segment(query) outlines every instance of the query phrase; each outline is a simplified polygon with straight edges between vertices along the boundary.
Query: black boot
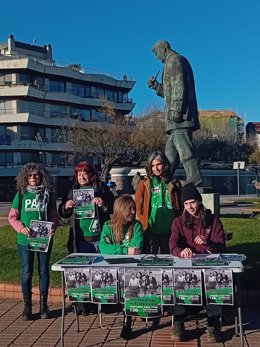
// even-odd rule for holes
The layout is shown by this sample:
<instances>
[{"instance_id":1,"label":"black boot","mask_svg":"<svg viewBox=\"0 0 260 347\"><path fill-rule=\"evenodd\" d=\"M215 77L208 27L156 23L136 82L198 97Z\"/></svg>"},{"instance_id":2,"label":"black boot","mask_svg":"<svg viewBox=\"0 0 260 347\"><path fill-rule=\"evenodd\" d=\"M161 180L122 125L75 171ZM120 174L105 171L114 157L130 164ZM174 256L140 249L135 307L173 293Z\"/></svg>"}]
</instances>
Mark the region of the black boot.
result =
<instances>
[{"instance_id":1,"label":"black boot","mask_svg":"<svg viewBox=\"0 0 260 347\"><path fill-rule=\"evenodd\" d=\"M208 317L207 337L207 340L210 342L220 342L221 340L221 336L220 334L221 330L220 317L218 316L211 316L213 317Z\"/></svg>"},{"instance_id":2,"label":"black boot","mask_svg":"<svg viewBox=\"0 0 260 347\"><path fill-rule=\"evenodd\" d=\"M130 316L125 316L124 318L123 327L120 334L120 337L126 340L129 340L131 338L132 328L131 326L132 322L132 317Z\"/></svg>"},{"instance_id":3,"label":"black boot","mask_svg":"<svg viewBox=\"0 0 260 347\"><path fill-rule=\"evenodd\" d=\"M46 294L42 295L41 294L40 301L40 310L41 318L46 319L50 318L50 311L48 310L47 301L48 295Z\"/></svg>"},{"instance_id":4,"label":"black boot","mask_svg":"<svg viewBox=\"0 0 260 347\"><path fill-rule=\"evenodd\" d=\"M22 315L22 319L26 321L33 319L32 318L32 305L31 296L25 296L23 297L24 301L24 309Z\"/></svg>"},{"instance_id":5,"label":"black boot","mask_svg":"<svg viewBox=\"0 0 260 347\"><path fill-rule=\"evenodd\" d=\"M174 341L179 342L183 340L183 336L185 332L184 318L184 314L180 315L175 315L174 317L174 321L172 333L171 338Z\"/></svg>"}]
</instances>

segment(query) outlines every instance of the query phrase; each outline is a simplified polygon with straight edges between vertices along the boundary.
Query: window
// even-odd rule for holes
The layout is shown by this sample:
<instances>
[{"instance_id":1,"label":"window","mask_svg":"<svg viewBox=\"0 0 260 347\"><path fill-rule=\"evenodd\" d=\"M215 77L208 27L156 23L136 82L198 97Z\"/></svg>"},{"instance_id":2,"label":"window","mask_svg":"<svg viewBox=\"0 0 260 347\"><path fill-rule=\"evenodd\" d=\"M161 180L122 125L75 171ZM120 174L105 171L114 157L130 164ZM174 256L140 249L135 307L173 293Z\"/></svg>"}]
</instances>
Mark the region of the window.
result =
<instances>
[{"instance_id":1,"label":"window","mask_svg":"<svg viewBox=\"0 0 260 347\"><path fill-rule=\"evenodd\" d=\"M50 80L49 84L49 88L51 92L66 92L66 83L61 81L51 80Z\"/></svg>"},{"instance_id":2,"label":"window","mask_svg":"<svg viewBox=\"0 0 260 347\"><path fill-rule=\"evenodd\" d=\"M50 104L50 117L53 118L63 118L67 116L67 110L66 106L62 105Z\"/></svg>"},{"instance_id":3,"label":"window","mask_svg":"<svg viewBox=\"0 0 260 347\"><path fill-rule=\"evenodd\" d=\"M38 116L44 117L45 115L45 104L40 102L34 102L30 101L20 100L19 107L19 112L23 113L24 112L29 112Z\"/></svg>"},{"instance_id":4,"label":"window","mask_svg":"<svg viewBox=\"0 0 260 347\"><path fill-rule=\"evenodd\" d=\"M73 83L72 86L72 94L80 97L85 97L86 95L86 87L84 85L78 84Z\"/></svg>"},{"instance_id":5,"label":"window","mask_svg":"<svg viewBox=\"0 0 260 347\"><path fill-rule=\"evenodd\" d=\"M113 91L111 90L105 90L105 96L107 100L113 101Z\"/></svg>"}]
</instances>

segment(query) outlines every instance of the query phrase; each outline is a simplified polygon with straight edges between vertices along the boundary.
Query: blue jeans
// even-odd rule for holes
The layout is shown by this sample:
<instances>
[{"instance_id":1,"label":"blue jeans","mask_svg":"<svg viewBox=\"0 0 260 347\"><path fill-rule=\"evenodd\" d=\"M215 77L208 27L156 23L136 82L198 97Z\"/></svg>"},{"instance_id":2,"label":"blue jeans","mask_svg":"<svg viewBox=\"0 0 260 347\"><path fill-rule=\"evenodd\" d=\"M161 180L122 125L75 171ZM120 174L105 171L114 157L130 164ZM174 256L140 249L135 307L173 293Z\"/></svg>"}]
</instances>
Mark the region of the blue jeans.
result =
<instances>
[{"instance_id":1,"label":"blue jeans","mask_svg":"<svg viewBox=\"0 0 260 347\"><path fill-rule=\"evenodd\" d=\"M38 252L27 250L27 246L22 245L18 245L18 249L21 261L21 281L22 291L24 296L31 296L34 260L35 252L37 257L38 262L39 284L40 291L41 295L47 295L48 293L50 278L49 263L53 242L51 239L49 246L48 252Z\"/></svg>"}]
</instances>

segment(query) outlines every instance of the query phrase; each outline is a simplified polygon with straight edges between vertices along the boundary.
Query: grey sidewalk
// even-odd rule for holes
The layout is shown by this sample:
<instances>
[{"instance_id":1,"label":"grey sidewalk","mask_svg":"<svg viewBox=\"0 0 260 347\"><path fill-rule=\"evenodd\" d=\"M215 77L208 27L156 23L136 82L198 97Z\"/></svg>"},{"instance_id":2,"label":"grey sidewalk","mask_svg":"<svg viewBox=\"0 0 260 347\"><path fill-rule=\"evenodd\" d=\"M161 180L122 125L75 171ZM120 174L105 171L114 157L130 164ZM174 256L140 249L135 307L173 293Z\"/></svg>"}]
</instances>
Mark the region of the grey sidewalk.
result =
<instances>
[{"instance_id":1,"label":"grey sidewalk","mask_svg":"<svg viewBox=\"0 0 260 347\"><path fill-rule=\"evenodd\" d=\"M65 347L99 347L103 346L128 347L137 346L148 347L178 347L207 347L211 346L222 347L240 347L240 338L233 335L235 331L233 324L223 326L223 343L208 343L206 339L205 329L206 323L205 319L189 321L185 323L187 331L187 341L179 343L173 343L170 338L171 330L171 317L164 317L160 319L159 325L153 326L154 321L148 322L147 327L144 322L135 322L133 326L134 338L128 341L122 340L119 336L121 330L122 320L122 314L116 315L112 314L104 316L103 324L106 329L102 329L99 324L99 319L96 314L80 318L80 331L77 333L75 314L70 310L66 316L65 321L65 334L64 343ZM55 347L60 345L61 304L53 304L50 308L52 312L53 318L47 320L39 319L39 315L35 314L35 320L26 322L21 319L21 313L23 306L22 301L8 300L0 300L0 347ZM242 311L244 331L244 347L260 347L260 308L255 308L244 308ZM33 306L33 312L38 312L38 303Z\"/></svg>"}]
</instances>

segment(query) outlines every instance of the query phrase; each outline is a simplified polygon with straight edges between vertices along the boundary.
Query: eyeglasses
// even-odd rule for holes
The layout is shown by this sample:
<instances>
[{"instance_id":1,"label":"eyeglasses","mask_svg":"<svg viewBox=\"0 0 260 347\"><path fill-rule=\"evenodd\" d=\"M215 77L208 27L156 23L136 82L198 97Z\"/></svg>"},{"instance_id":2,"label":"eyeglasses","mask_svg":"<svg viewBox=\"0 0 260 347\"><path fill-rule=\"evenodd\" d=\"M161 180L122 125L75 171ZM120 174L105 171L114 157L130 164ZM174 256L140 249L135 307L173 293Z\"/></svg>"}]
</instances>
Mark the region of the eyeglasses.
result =
<instances>
[{"instance_id":1,"label":"eyeglasses","mask_svg":"<svg viewBox=\"0 0 260 347\"><path fill-rule=\"evenodd\" d=\"M39 177L39 174L37 173L31 173L33 174L28 174L29 179L31 177L35 177L33 178Z\"/></svg>"}]
</instances>

